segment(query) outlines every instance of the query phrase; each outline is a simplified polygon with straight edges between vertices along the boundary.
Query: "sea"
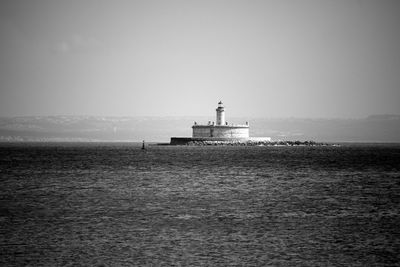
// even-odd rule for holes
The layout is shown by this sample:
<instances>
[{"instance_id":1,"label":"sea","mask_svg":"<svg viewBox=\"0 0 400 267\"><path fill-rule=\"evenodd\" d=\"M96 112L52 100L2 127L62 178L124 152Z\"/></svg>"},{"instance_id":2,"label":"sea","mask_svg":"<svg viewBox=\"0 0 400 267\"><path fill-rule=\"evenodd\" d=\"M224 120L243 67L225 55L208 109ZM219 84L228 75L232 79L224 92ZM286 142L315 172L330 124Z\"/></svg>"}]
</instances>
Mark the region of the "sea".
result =
<instances>
[{"instance_id":1,"label":"sea","mask_svg":"<svg viewBox=\"0 0 400 267\"><path fill-rule=\"evenodd\" d=\"M144 151L139 143L2 143L0 147L0 266L400 266L400 144L342 144L338 146L299 146L295 147L257 146L170 146L148 145Z\"/></svg>"}]
</instances>

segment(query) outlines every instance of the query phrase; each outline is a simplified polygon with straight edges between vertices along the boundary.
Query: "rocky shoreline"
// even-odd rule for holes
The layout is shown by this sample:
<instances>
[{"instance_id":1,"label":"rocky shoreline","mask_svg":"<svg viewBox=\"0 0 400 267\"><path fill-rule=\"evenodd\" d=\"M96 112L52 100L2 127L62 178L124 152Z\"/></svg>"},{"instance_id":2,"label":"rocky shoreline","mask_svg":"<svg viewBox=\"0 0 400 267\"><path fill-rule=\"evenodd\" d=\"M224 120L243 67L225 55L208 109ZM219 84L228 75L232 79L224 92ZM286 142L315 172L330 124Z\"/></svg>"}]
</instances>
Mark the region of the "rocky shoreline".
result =
<instances>
[{"instance_id":1,"label":"rocky shoreline","mask_svg":"<svg viewBox=\"0 0 400 267\"><path fill-rule=\"evenodd\" d=\"M202 140L200 141L190 141L185 144L185 145L190 146L336 146L338 145L318 142L312 141L297 141L299 140L293 141L254 141L250 140L242 141L234 140L236 141L216 141L206 140Z\"/></svg>"}]
</instances>

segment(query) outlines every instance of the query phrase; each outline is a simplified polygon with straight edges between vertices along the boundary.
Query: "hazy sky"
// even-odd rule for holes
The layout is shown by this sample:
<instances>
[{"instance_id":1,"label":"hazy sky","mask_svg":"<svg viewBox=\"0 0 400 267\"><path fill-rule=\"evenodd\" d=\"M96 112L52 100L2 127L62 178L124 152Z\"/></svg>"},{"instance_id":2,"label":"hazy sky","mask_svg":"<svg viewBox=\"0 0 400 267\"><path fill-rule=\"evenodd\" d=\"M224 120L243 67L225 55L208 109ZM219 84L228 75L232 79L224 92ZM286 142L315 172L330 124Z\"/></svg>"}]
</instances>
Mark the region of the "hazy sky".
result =
<instances>
[{"instance_id":1,"label":"hazy sky","mask_svg":"<svg viewBox=\"0 0 400 267\"><path fill-rule=\"evenodd\" d=\"M0 0L0 116L35 115L104 115L119 116L214 115L217 102L223 100L227 108L227 116L296 117L363 117L373 114L400 114L400 0L358 1L354 0L232 1L167 1L114 1Z\"/></svg>"}]
</instances>

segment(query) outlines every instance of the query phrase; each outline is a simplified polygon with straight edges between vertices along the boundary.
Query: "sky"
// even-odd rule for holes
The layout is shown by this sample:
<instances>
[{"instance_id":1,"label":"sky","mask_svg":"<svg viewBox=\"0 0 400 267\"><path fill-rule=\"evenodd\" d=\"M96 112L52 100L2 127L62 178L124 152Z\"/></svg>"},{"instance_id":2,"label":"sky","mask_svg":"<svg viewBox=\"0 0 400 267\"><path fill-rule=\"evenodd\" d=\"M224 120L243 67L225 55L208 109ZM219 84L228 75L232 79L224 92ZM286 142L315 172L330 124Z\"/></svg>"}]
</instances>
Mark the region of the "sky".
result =
<instances>
[{"instance_id":1,"label":"sky","mask_svg":"<svg viewBox=\"0 0 400 267\"><path fill-rule=\"evenodd\" d=\"M222 100L226 107L226 116L249 117L361 118L374 114L400 114L400 0L363 1L353 0L299 0L194 1L188 0L178 1L68 0L1 0L0 5L0 116L81 115L116 116L214 116L218 101Z\"/></svg>"}]
</instances>

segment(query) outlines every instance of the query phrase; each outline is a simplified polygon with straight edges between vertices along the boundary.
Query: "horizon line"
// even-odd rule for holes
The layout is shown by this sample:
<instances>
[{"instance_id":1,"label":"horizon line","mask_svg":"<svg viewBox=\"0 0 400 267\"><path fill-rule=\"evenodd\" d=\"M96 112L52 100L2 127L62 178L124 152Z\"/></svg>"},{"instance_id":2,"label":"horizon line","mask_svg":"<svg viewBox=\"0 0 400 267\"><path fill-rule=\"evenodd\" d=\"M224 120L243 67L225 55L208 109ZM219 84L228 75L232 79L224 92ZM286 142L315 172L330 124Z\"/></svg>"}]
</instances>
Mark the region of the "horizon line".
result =
<instances>
[{"instance_id":1,"label":"horizon line","mask_svg":"<svg viewBox=\"0 0 400 267\"><path fill-rule=\"evenodd\" d=\"M5 115L7 116L0 115L0 118L4 119L21 118L50 118L54 117L87 118L209 118L210 115L152 115L89 115L82 114L78 115ZM338 119L349 120L366 119L376 117L400 117L400 114L386 113L380 114L372 114L361 117L317 117L309 116L311 117L301 116L247 116L230 116L230 118L241 118L264 119L313 119L317 120L322 119Z\"/></svg>"}]
</instances>

